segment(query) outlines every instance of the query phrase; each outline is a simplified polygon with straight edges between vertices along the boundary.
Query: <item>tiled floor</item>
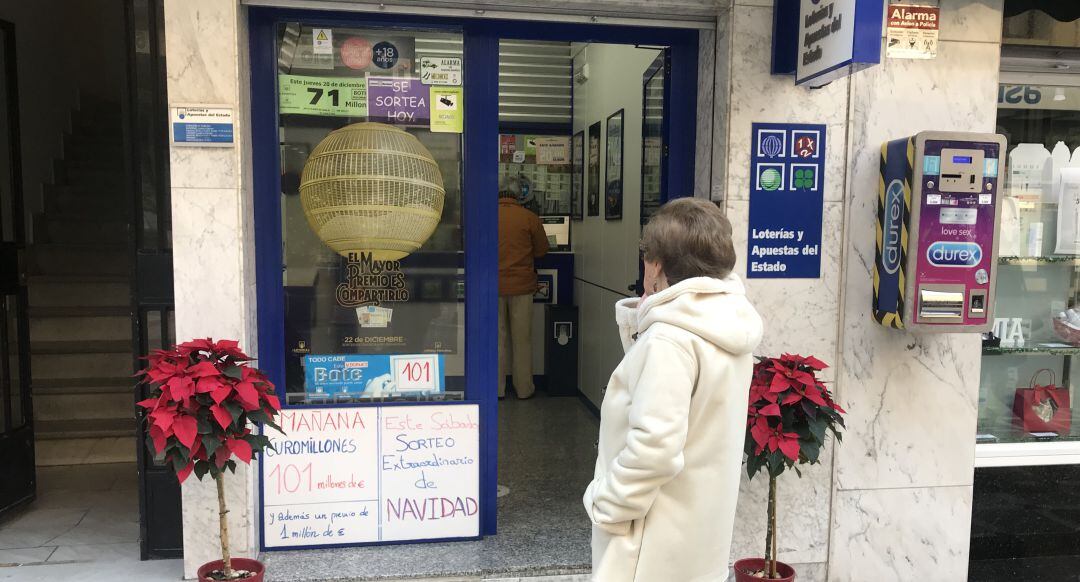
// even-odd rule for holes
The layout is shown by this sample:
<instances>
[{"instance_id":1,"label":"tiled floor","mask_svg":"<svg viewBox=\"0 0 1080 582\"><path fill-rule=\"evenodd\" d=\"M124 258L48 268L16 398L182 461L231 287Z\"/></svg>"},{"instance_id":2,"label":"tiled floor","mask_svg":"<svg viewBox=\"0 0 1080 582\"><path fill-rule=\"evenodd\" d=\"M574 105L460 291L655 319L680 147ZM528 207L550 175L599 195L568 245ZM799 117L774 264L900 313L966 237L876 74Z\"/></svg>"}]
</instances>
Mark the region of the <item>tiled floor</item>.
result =
<instances>
[{"instance_id":1,"label":"tiled floor","mask_svg":"<svg viewBox=\"0 0 1080 582\"><path fill-rule=\"evenodd\" d=\"M592 475L599 421L575 398L549 398L541 394L525 402L508 398L500 404L499 483L509 488L509 493L498 500L499 534L479 541L264 553L261 557L267 566L268 579L282 581L377 580L441 575L449 581L499 580L507 582L519 580L518 576L550 575L549 582L575 582L586 579L590 564L590 529L580 498Z\"/></svg>"},{"instance_id":2,"label":"tiled floor","mask_svg":"<svg viewBox=\"0 0 1080 582\"><path fill-rule=\"evenodd\" d=\"M38 499L30 506L0 523L0 580L17 580L21 582L55 582L59 581L112 582L119 580L179 580L183 574L180 560L139 562L136 468L133 463L107 464L38 467Z\"/></svg>"}]
</instances>

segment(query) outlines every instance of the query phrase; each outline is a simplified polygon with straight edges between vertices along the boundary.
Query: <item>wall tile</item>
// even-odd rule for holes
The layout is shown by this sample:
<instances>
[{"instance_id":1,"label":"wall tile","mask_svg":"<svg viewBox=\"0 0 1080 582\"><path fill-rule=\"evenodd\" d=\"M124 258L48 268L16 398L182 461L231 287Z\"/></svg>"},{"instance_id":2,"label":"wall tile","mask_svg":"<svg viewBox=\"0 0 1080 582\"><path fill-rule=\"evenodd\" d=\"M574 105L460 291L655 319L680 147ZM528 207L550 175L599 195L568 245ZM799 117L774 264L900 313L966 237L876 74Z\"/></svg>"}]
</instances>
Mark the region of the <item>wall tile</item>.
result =
<instances>
[{"instance_id":1,"label":"wall tile","mask_svg":"<svg viewBox=\"0 0 1080 582\"><path fill-rule=\"evenodd\" d=\"M820 89L794 87L794 77L770 74L772 31L772 9L766 7L736 6L733 10L732 68L728 152L727 199L747 200L749 196L751 132L752 122L822 123L827 126L826 174L829 178L826 184L825 201L842 200L846 135L848 78L840 79Z\"/></svg>"},{"instance_id":2,"label":"wall tile","mask_svg":"<svg viewBox=\"0 0 1080 582\"><path fill-rule=\"evenodd\" d=\"M236 103L238 91L237 54L240 38L237 34L237 22L239 18L239 3L234 1L210 0L164 0L164 20L166 35L167 88L170 103L231 104Z\"/></svg>"},{"instance_id":3,"label":"wall tile","mask_svg":"<svg viewBox=\"0 0 1080 582\"><path fill-rule=\"evenodd\" d=\"M200 147L170 146L170 180L172 188L196 188L235 189L238 185L238 175L237 168L240 163L240 157L234 147L225 148L219 147Z\"/></svg>"},{"instance_id":4,"label":"wall tile","mask_svg":"<svg viewBox=\"0 0 1080 582\"><path fill-rule=\"evenodd\" d=\"M846 260L842 373L838 379L840 397L849 405L848 437L837 455L838 487L845 489L971 484L981 342L976 334L913 334L884 329L872 320L870 306L880 143L927 129L982 131L994 129L998 48L993 44L942 42L937 61L889 60L852 78L852 134L859 140L852 144L848 196L848 255Z\"/></svg>"},{"instance_id":5,"label":"wall tile","mask_svg":"<svg viewBox=\"0 0 1080 582\"><path fill-rule=\"evenodd\" d=\"M838 492L834 498L832 524L833 532L829 563L829 580L833 582L851 582L871 580L886 582L954 582L966 580L970 529L968 519L971 509L972 487L932 487L927 488L850 491Z\"/></svg>"}]
</instances>

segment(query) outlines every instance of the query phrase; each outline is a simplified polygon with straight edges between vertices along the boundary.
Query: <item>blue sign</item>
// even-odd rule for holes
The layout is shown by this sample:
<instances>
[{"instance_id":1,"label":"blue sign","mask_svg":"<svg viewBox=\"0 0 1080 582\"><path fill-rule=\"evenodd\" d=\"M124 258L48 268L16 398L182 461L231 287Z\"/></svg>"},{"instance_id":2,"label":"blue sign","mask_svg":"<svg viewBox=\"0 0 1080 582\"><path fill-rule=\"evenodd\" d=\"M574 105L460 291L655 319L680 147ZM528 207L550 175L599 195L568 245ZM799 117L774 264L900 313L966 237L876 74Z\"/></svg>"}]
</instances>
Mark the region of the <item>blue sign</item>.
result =
<instances>
[{"instance_id":1,"label":"blue sign","mask_svg":"<svg viewBox=\"0 0 1080 582\"><path fill-rule=\"evenodd\" d=\"M173 123L173 142L178 143L222 143L231 144L233 140L233 124L205 123L181 123Z\"/></svg>"},{"instance_id":2,"label":"blue sign","mask_svg":"<svg viewBox=\"0 0 1080 582\"><path fill-rule=\"evenodd\" d=\"M393 355L348 355L304 355L305 391L309 397L332 399L343 397L381 398L412 394L427 394L444 392L443 356L439 354Z\"/></svg>"},{"instance_id":3,"label":"blue sign","mask_svg":"<svg viewBox=\"0 0 1080 582\"><path fill-rule=\"evenodd\" d=\"M774 7L774 21L772 63L772 74L796 74L796 85L819 87L861 69L880 63L884 8L882 0L777 0Z\"/></svg>"},{"instance_id":4,"label":"blue sign","mask_svg":"<svg viewBox=\"0 0 1080 582\"><path fill-rule=\"evenodd\" d=\"M200 146L231 146L234 142L234 124L232 107L173 106L170 113L171 135L173 145Z\"/></svg>"},{"instance_id":5,"label":"blue sign","mask_svg":"<svg viewBox=\"0 0 1080 582\"><path fill-rule=\"evenodd\" d=\"M815 124L778 124L754 123L752 127L749 221L747 267L747 278L820 278L826 126Z\"/></svg>"}]
</instances>

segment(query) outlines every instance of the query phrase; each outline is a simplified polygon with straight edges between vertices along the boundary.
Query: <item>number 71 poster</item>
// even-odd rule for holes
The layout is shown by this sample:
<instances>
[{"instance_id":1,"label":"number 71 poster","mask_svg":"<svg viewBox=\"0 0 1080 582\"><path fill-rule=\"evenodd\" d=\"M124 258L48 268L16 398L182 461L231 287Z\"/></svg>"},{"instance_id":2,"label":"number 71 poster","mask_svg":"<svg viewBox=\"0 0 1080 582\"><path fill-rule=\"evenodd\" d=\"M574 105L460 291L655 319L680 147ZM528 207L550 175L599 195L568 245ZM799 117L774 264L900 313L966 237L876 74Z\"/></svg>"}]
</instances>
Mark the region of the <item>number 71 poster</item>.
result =
<instances>
[{"instance_id":1,"label":"number 71 poster","mask_svg":"<svg viewBox=\"0 0 1080 582\"><path fill-rule=\"evenodd\" d=\"M318 77L280 74L278 78L279 90L279 113L284 114L294 114L347 117L366 117L368 113L367 79L363 77Z\"/></svg>"},{"instance_id":2,"label":"number 71 poster","mask_svg":"<svg viewBox=\"0 0 1080 582\"><path fill-rule=\"evenodd\" d=\"M444 389L443 358L442 354L419 354L415 355L307 355L303 359L306 393L310 396L333 398L341 396L369 398L383 398L396 396L441 393Z\"/></svg>"}]
</instances>

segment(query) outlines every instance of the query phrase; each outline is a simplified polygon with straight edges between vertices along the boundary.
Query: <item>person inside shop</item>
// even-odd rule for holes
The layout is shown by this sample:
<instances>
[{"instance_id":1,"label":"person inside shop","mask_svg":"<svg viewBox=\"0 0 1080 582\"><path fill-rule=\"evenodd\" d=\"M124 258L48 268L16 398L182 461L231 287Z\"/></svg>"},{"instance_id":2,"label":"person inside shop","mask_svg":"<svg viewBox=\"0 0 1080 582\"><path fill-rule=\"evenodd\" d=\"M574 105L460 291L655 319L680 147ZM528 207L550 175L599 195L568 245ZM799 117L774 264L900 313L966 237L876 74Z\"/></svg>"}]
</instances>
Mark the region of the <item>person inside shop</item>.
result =
<instances>
[{"instance_id":1,"label":"person inside shop","mask_svg":"<svg viewBox=\"0 0 1080 582\"><path fill-rule=\"evenodd\" d=\"M715 203L687 197L663 205L644 228L641 242L644 264L644 297L622 300L616 306L616 318L626 354L610 378L602 406L598 455L593 478L582 499L592 524L593 579L607 582L725 580L739 487L750 380L754 363L752 353L764 334L762 320L745 295L741 279L732 272L736 260L730 223Z\"/></svg>"},{"instance_id":2,"label":"person inside shop","mask_svg":"<svg viewBox=\"0 0 1080 582\"><path fill-rule=\"evenodd\" d=\"M538 216L521 205L523 181L515 177L506 177L500 181L498 206L499 216L499 375L498 395L502 399L505 395L507 368L511 370L514 391L519 399L531 398L535 391L532 366L532 321L533 297L537 289L537 275L534 261L549 251L548 239Z\"/></svg>"}]
</instances>

